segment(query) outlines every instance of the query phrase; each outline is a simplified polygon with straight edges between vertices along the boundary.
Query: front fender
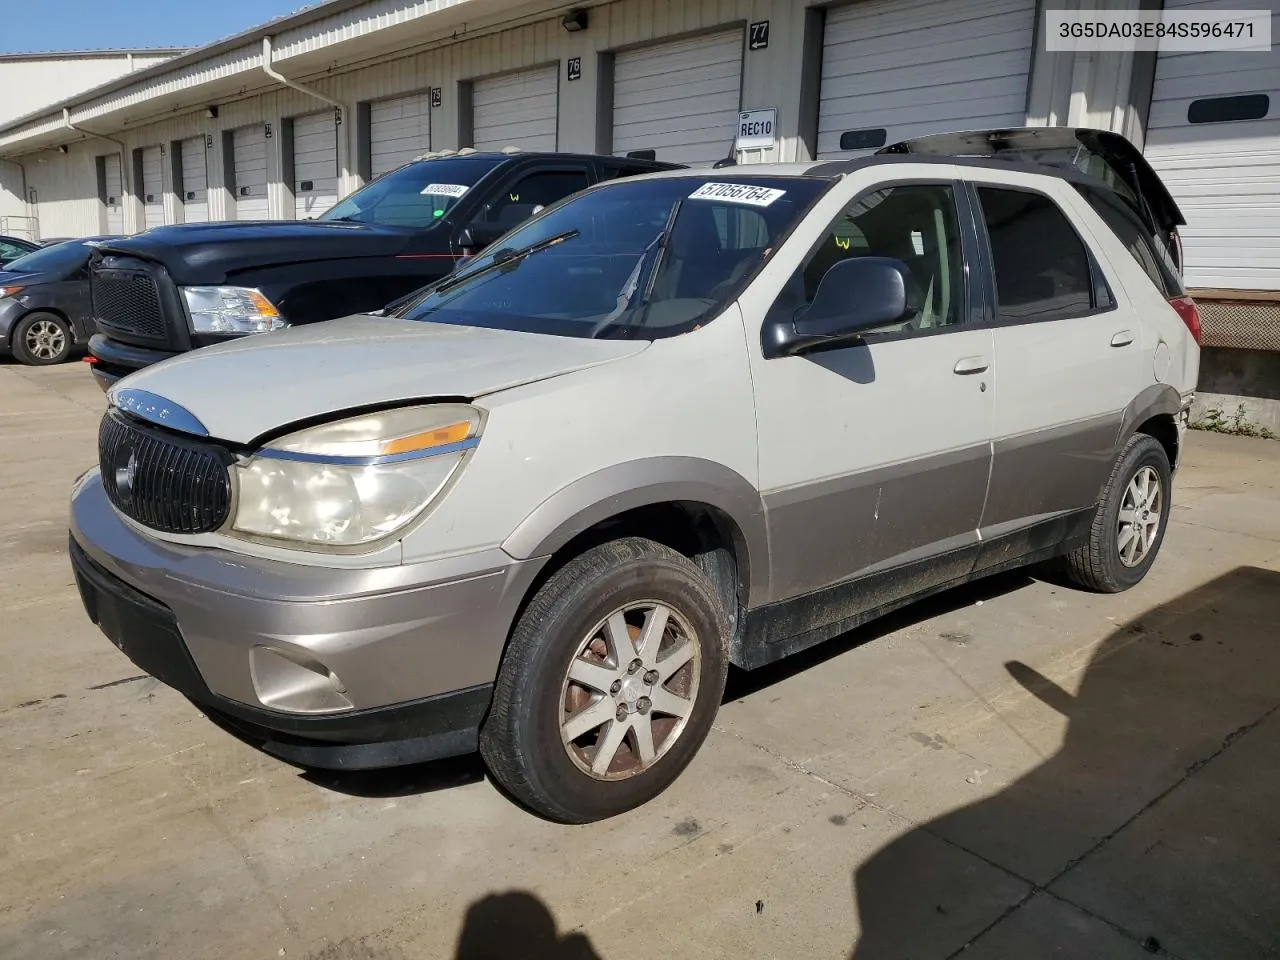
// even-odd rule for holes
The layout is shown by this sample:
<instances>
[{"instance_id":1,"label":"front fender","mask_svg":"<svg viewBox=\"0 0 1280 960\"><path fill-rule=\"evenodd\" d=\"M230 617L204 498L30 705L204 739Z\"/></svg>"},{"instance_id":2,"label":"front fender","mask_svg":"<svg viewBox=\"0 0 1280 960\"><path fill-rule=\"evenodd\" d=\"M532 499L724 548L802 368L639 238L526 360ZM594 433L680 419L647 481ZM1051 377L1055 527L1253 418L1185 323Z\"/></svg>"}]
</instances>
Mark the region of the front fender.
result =
<instances>
[{"instance_id":1,"label":"front fender","mask_svg":"<svg viewBox=\"0 0 1280 960\"><path fill-rule=\"evenodd\" d=\"M738 560L747 573L748 607L763 602L768 595L768 547L764 507L758 490L744 477L720 463L689 457L657 457L617 464L578 479L546 499L521 522L501 546L509 555L521 560L551 555L579 534L601 522L631 510L664 503L681 502L705 504L729 517L742 541L734 547L747 555Z\"/></svg>"}]
</instances>

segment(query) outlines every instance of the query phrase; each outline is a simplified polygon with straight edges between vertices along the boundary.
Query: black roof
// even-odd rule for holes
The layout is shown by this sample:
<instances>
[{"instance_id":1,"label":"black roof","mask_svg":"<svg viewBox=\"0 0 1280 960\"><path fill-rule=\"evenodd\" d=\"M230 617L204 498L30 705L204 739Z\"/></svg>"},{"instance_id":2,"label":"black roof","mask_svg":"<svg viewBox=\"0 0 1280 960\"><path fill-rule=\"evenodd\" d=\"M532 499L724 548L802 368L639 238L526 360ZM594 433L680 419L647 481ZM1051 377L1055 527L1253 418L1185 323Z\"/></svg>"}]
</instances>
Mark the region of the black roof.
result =
<instances>
[{"instance_id":1,"label":"black roof","mask_svg":"<svg viewBox=\"0 0 1280 960\"><path fill-rule=\"evenodd\" d=\"M646 168L657 171L685 168L688 165L654 160L618 156L606 154L596 154L555 151L538 151L516 150L509 152L497 150L476 151L467 152L453 151L439 153L434 155L428 154L414 159L411 163L460 158L491 158L499 160L550 159L580 161L608 160L622 162L630 166Z\"/></svg>"}]
</instances>

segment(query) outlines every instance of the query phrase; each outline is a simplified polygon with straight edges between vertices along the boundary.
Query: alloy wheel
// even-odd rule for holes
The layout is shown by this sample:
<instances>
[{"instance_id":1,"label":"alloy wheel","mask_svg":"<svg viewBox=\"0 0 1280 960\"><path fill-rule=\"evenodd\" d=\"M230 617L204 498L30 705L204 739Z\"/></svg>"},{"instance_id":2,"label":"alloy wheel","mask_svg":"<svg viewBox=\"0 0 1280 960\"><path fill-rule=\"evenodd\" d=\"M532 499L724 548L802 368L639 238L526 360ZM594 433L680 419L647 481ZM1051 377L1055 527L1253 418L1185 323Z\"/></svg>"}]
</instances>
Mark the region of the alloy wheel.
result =
<instances>
[{"instance_id":1,"label":"alloy wheel","mask_svg":"<svg viewBox=\"0 0 1280 960\"><path fill-rule=\"evenodd\" d=\"M583 639L569 665L562 685L560 726L562 743L578 769L597 780L622 780L643 772L659 761L679 739L692 715L701 677L702 656L698 639L685 620L671 607L656 601L644 601L623 606L606 617Z\"/></svg>"},{"instance_id":2,"label":"alloy wheel","mask_svg":"<svg viewBox=\"0 0 1280 960\"><path fill-rule=\"evenodd\" d=\"M38 359L48 361L53 360L60 356L66 347L66 336L60 325L51 320L38 320L30 325L25 333L25 344L29 353Z\"/></svg>"},{"instance_id":3,"label":"alloy wheel","mask_svg":"<svg viewBox=\"0 0 1280 960\"><path fill-rule=\"evenodd\" d=\"M1163 518L1164 499L1160 477L1154 468L1144 465L1133 477L1125 489L1118 516L1117 545L1121 562L1127 567L1136 567L1146 559L1156 541Z\"/></svg>"}]
</instances>

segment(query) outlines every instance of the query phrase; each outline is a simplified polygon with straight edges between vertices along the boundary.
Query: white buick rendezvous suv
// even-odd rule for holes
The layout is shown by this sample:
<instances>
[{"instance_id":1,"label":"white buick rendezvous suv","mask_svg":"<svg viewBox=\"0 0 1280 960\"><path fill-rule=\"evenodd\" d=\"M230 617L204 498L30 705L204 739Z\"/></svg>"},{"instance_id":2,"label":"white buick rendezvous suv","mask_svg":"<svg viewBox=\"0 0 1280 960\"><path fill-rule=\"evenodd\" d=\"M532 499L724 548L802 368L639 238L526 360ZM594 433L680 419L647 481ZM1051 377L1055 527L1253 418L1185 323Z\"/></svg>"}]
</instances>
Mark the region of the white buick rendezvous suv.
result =
<instances>
[{"instance_id":1,"label":"white buick rendezvous suv","mask_svg":"<svg viewBox=\"0 0 1280 960\"><path fill-rule=\"evenodd\" d=\"M571 823L608 817L652 799L681 773L710 731L730 663L749 670L832 637L913 599L1008 568L1052 559L1084 588L1117 592L1140 582L1156 559L1169 517L1171 484L1198 370L1198 317L1179 280L1176 206L1136 150L1116 135L1059 129L925 138L861 160L671 172L601 185L548 208L442 280L389 310L208 347L149 368L115 384L100 432L99 465L77 480L71 502L71 557L88 616L140 667L183 693L210 717L296 765L349 769L390 766L480 750L495 780L540 815Z\"/></svg>"}]
</instances>

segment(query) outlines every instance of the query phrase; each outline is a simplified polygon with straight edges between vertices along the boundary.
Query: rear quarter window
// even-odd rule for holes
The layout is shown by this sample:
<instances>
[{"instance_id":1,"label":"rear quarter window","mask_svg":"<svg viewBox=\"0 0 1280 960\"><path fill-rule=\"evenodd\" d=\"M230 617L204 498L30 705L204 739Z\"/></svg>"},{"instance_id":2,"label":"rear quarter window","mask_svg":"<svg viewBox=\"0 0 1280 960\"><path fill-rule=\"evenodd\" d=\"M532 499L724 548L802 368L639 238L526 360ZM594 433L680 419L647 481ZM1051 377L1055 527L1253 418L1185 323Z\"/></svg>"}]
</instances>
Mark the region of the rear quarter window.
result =
<instances>
[{"instance_id":1,"label":"rear quarter window","mask_svg":"<svg viewBox=\"0 0 1280 960\"><path fill-rule=\"evenodd\" d=\"M1163 245L1151 235L1147 226L1122 197L1103 189L1075 183L1075 189L1107 225L1161 293L1168 299L1185 295L1185 288Z\"/></svg>"}]
</instances>

